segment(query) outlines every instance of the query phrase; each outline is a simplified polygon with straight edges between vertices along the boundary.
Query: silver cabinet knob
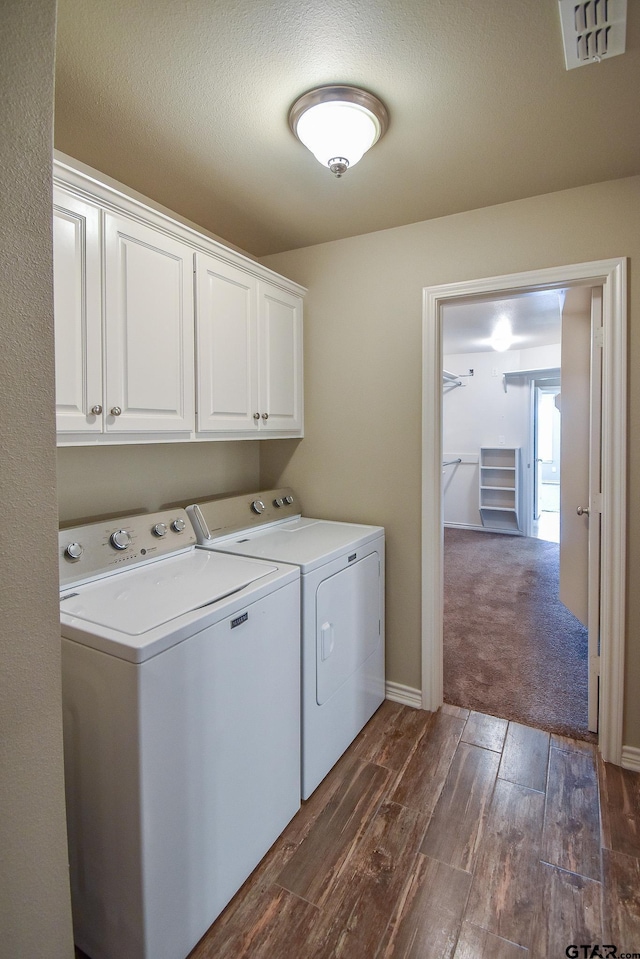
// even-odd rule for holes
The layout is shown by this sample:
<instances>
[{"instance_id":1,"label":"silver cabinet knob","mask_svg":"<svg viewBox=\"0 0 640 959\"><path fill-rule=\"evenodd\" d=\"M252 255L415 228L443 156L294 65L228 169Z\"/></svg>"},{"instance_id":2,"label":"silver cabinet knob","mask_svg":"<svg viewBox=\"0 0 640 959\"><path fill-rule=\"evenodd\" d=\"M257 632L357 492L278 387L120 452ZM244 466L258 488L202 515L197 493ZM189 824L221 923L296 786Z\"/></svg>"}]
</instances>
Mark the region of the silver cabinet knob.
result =
<instances>
[{"instance_id":1,"label":"silver cabinet knob","mask_svg":"<svg viewBox=\"0 0 640 959\"><path fill-rule=\"evenodd\" d=\"M167 531L167 527L165 523L156 523L152 529L153 534L158 537L162 537L166 535Z\"/></svg>"},{"instance_id":2,"label":"silver cabinet knob","mask_svg":"<svg viewBox=\"0 0 640 959\"><path fill-rule=\"evenodd\" d=\"M118 406L113 406L110 411L111 415L116 416L116 417L121 415L122 411L122 409Z\"/></svg>"},{"instance_id":3,"label":"silver cabinet knob","mask_svg":"<svg viewBox=\"0 0 640 959\"><path fill-rule=\"evenodd\" d=\"M263 413L262 415L262 419L266 421L269 417L269 414L267 413Z\"/></svg>"},{"instance_id":4,"label":"silver cabinet knob","mask_svg":"<svg viewBox=\"0 0 640 959\"><path fill-rule=\"evenodd\" d=\"M587 515L589 515L589 508L587 507L577 507L576 511L578 516Z\"/></svg>"},{"instance_id":5,"label":"silver cabinet knob","mask_svg":"<svg viewBox=\"0 0 640 959\"><path fill-rule=\"evenodd\" d=\"M261 500L256 500L251 503L251 508L256 514L260 514L264 512L265 508L265 503Z\"/></svg>"},{"instance_id":6,"label":"silver cabinet knob","mask_svg":"<svg viewBox=\"0 0 640 959\"><path fill-rule=\"evenodd\" d=\"M186 527L186 521L180 517L178 517L171 523L171 527L174 532L180 533L184 531Z\"/></svg>"},{"instance_id":7,"label":"silver cabinet knob","mask_svg":"<svg viewBox=\"0 0 640 959\"><path fill-rule=\"evenodd\" d=\"M131 542L131 534L126 530L120 529L113 532L110 537L110 542L113 547L118 550L126 550L129 546Z\"/></svg>"},{"instance_id":8,"label":"silver cabinet knob","mask_svg":"<svg viewBox=\"0 0 640 959\"><path fill-rule=\"evenodd\" d=\"M68 544L65 550L65 553L67 557L73 560L78 560L82 555L84 551L83 546L77 542L73 542Z\"/></svg>"},{"instance_id":9,"label":"silver cabinet knob","mask_svg":"<svg viewBox=\"0 0 640 959\"><path fill-rule=\"evenodd\" d=\"M259 420L260 418L260 414L257 412L253 414L254 421L255 420Z\"/></svg>"},{"instance_id":10,"label":"silver cabinet knob","mask_svg":"<svg viewBox=\"0 0 640 959\"><path fill-rule=\"evenodd\" d=\"M91 409L91 413L96 416L102 414L103 410L103 406L99 404L95 404Z\"/></svg>"}]
</instances>

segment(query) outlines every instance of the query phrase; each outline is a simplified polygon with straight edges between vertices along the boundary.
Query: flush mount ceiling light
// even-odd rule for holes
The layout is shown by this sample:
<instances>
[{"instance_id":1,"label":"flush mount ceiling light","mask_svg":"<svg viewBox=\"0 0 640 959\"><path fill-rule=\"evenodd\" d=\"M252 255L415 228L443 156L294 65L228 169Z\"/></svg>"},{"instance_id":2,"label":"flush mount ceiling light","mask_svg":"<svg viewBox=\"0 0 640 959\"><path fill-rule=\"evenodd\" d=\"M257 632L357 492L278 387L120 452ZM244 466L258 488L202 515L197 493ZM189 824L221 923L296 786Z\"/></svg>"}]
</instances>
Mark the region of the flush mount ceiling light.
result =
<instances>
[{"instance_id":1,"label":"flush mount ceiling light","mask_svg":"<svg viewBox=\"0 0 640 959\"><path fill-rule=\"evenodd\" d=\"M503 316L499 318L494 329L490 340L490 344L495 351L502 352L509 350L513 342L513 337L511 325L509 319Z\"/></svg>"},{"instance_id":2,"label":"flush mount ceiling light","mask_svg":"<svg viewBox=\"0 0 640 959\"><path fill-rule=\"evenodd\" d=\"M321 164L327 166L336 177L341 177L349 167L354 166L362 157L386 132L389 122L388 112L384 104L372 94L360 88L343 85L330 85L308 91L294 102L289 113L289 125L296 137L311 151Z\"/></svg>"}]
</instances>

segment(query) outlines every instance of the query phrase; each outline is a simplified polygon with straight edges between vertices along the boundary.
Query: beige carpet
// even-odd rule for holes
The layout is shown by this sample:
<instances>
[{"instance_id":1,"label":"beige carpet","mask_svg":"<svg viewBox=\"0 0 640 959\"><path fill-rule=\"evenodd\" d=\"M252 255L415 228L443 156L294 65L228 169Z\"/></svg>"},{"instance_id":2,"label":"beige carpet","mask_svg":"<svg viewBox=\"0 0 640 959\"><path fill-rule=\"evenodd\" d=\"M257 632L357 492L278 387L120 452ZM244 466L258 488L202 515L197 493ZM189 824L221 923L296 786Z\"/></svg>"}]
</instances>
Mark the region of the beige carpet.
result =
<instances>
[{"instance_id":1,"label":"beige carpet","mask_svg":"<svg viewBox=\"0 0 640 959\"><path fill-rule=\"evenodd\" d=\"M558 599L559 544L531 538L446 528L445 532L444 701L576 738L595 739L587 729L587 630Z\"/></svg>"}]
</instances>

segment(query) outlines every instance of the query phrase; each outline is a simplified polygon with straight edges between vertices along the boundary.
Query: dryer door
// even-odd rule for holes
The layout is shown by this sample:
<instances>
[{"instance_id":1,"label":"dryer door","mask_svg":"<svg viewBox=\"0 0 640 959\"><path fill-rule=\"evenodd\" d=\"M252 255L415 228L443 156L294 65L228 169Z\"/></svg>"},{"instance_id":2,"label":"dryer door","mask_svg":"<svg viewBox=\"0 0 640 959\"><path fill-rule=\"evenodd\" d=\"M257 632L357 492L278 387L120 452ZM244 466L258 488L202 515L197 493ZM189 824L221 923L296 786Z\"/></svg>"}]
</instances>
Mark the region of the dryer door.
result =
<instances>
[{"instance_id":1,"label":"dryer door","mask_svg":"<svg viewBox=\"0 0 640 959\"><path fill-rule=\"evenodd\" d=\"M325 703L368 658L381 643L380 600L380 563L378 553L374 552L349 565L320 583L316 595L316 699L319 706Z\"/></svg>"}]
</instances>

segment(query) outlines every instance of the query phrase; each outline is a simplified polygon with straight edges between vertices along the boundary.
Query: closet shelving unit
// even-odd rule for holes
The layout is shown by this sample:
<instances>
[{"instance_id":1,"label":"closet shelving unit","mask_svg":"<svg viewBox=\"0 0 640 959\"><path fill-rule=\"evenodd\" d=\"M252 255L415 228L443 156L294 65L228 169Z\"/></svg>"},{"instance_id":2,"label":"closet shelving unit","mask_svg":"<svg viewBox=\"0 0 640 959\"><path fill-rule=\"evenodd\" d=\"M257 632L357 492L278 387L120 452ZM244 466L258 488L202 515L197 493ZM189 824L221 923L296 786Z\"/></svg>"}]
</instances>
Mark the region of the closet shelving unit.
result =
<instances>
[{"instance_id":1,"label":"closet shelving unit","mask_svg":"<svg viewBox=\"0 0 640 959\"><path fill-rule=\"evenodd\" d=\"M484 447L480 448L479 479L479 508L483 526L497 532L514 533L518 534L522 532L519 513L520 489L520 447Z\"/></svg>"}]
</instances>

